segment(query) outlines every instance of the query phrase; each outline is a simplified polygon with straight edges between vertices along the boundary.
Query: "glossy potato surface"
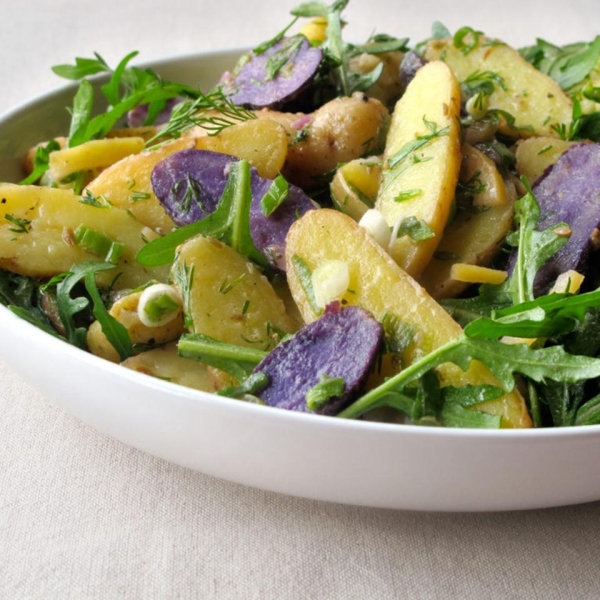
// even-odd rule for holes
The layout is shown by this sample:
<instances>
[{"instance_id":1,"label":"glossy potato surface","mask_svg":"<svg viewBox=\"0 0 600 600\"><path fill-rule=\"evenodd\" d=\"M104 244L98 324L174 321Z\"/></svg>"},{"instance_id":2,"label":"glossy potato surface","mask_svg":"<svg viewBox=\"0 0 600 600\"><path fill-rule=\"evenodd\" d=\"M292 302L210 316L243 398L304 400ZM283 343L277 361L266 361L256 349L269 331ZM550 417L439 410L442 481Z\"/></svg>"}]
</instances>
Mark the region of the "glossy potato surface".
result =
<instances>
[{"instance_id":1,"label":"glossy potato surface","mask_svg":"<svg viewBox=\"0 0 600 600\"><path fill-rule=\"evenodd\" d=\"M430 40L426 45L425 56L426 60L444 60L453 71L461 84L477 73L490 73L502 80L503 86L497 83L489 97L489 109L499 109L508 113L515 118L515 127L511 127L505 120L501 129L506 133L523 137L529 137L535 135L547 135L559 137L553 127L570 123L572 118L572 104L570 99L555 81L535 68L522 57L517 50L497 40L479 36L474 48L469 51L456 47L452 38ZM471 43L470 38L464 43Z\"/></svg>"},{"instance_id":2,"label":"glossy potato surface","mask_svg":"<svg viewBox=\"0 0 600 600\"><path fill-rule=\"evenodd\" d=\"M68 190L34 186L22 186L4 183L0 185L0 268L32 277L48 278L70 270L73 265L87 261L104 259L75 243L74 233L78 226L84 225L109 238L124 245L123 253L114 270L99 274L97 279L107 284L120 273L114 284L116 290L138 287L149 280L168 281L168 267L144 268L134 258L144 245L144 227L129 212L112 206L98 207L83 203L81 197ZM21 225L15 226L15 219Z\"/></svg>"},{"instance_id":3,"label":"glossy potato surface","mask_svg":"<svg viewBox=\"0 0 600 600\"><path fill-rule=\"evenodd\" d=\"M287 333L295 331L294 322L287 314L283 302L277 295L269 282L254 265L228 246L210 237L197 236L179 246L172 270L173 280L179 289L184 300L184 308L187 328L194 333L201 333L224 342L266 350L275 346L272 326Z\"/></svg>"},{"instance_id":4,"label":"glossy potato surface","mask_svg":"<svg viewBox=\"0 0 600 600\"><path fill-rule=\"evenodd\" d=\"M370 312L381 322L387 314L399 322L396 333L399 342L411 340L401 355L404 364L409 365L422 356L462 334L461 328L440 305L436 302L405 272L349 217L333 210L323 209L309 212L296 222L290 231L287 244L288 278L293 296L307 323L317 318L294 266L294 256L300 257L312 271L327 260L342 260L348 265L350 276L349 290L343 297L342 302L361 306ZM529 427L531 423L524 400L516 390L497 399L483 403L478 408L492 414L502 414L502 427ZM466 372L451 364L440 365L438 372L443 385L489 384L498 385L497 381L485 366L474 361Z\"/></svg>"},{"instance_id":5,"label":"glossy potato surface","mask_svg":"<svg viewBox=\"0 0 600 600\"><path fill-rule=\"evenodd\" d=\"M407 235L398 237L390 243L390 254L401 267L413 276L418 276L423 270L439 243L450 213L461 163L459 117L460 107L460 92L457 81L452 72L444 63L438 61L428 64L420 69L395 107L383 157L381 183L375 206L381 213L390 227L394 228L408 219L416 219L428 227L432 235L426 239L414 239Z\"/></svg>"}]
</instances>

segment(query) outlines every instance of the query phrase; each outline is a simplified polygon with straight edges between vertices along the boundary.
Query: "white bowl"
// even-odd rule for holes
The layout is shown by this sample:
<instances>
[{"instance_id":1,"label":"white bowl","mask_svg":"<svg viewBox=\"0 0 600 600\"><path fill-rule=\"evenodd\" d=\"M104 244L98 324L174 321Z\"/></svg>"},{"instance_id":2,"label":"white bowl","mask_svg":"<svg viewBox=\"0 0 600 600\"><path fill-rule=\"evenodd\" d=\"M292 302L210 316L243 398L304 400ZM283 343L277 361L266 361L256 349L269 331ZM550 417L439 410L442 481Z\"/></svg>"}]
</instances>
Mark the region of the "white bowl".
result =
<instances>
[{"instance_id":1,"label":"white bowl","mask_svg":"<svg viewBox=\"0 0 600 600\"><path fill-rule=\"evenodd\" d=\"M104 433L154 455L195 470L240 483L282 493L340 503L402 509L446 511L484 511L538 508L600 500L600 426L541 430L457 430L358 422L296 413L246 403L195 391L134 372L90 355L44 333L0 306L0 354L3 360L57 404ZM0 118L0 180L19 181L19 162L26 149L38 142L66 132L69 118L65 108L71 104L72 86L33 100ZM165 78L208 88L234 63L238 50L169 59L153 65Z\"/></svg>"}]
</instances>

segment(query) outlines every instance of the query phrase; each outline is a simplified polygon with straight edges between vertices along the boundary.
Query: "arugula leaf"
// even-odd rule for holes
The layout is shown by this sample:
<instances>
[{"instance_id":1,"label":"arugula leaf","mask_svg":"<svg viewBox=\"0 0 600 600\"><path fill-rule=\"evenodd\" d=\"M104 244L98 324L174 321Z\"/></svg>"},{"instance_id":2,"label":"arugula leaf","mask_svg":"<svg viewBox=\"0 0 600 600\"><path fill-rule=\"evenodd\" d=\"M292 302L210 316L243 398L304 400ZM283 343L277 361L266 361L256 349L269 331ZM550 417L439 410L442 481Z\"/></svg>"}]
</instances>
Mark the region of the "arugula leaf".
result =
<instances>
[{"instance_id":1,"label":"arugula leaf","mask_svg":"<svg viewBox=\"0 0 600 600\"><path fill-rule=\"evenodd\" d=\"M58 312L67 334L67 340L72 344L83 349L87 349L86 339L87 333L87 328L76 324L75 316L88 307L90 303L88 298L84 296L72 297L72 293L76 285L84 280L88 292L94 303L93 312L102 325L103 330L109 341L123 358L131 354L131 344L126 329L108 313L96 288L95 279L96 273L107 270L114 269L115 265L111 263L88 261L73 266L71 271L63 274L52 279L45 287L56 285L56 296Z\"/></svg>"},{"instance_id":2,"label":"arugula leaf","mask_svg":"<svg viewBox=\"0 0 600 600\"><path fill-rule=\"evenodd\" d=\"M82 136L92 115L94 96L94 92L91 83L86 80L82 80L73 100L73 107L71 113L71 121L69 135L69 148L78 145L77 139Z\"/></svg>"},{"instance_id":3,"label":"arugula leaf","mask_svg":"<svg viewBox=\"0 0 600 600\"><path fill-rule=\"evenodd\" d=\"M250 182L250 164L243 159L232 163L226 186L218 206L215 211L203 219L180 228L165 236L152 241L142 248L138 253L136 257L139 263L145 266L157 266L174 261L176 247L188 239L199 234L216 238L230 246L240 254L248 258L264 268L268 268L268 263L262 254L255 248L250 232L249 216L252 197Z\"/></svg>"},{"instance_id":4,"label":"arugula leaf","mask_svg":"<svg viewBox=\"0 0 600 600\"><path fill-rule=\"evenodd\" d=\"M101 89L110 106L116 106L121 100L120 93L120 89L122 82L128 63L140 53L136 51L133 51L124 57L113 72L109 82L101 87Z\"/></svg>"},{"instance_id":5,"label":"arugula leaf","mask_svg":"<svg viewBox=\"0 0 600 600\"><path fill-rule=\"evenodd\" d=\"M49 168L49 157L52 152L60 149L60 144L54 139L48 142L47 144L38 146L34 155L33 168L32 172L24 179L20 183L20 185L31 185L38 181Z\"/></svg>"},{"instance_id":6,"label":"arugula leaf","mask_svg":"<svg viewBox=\"0 0 600 600\"><path fill-rule=\"evenodd\" d=\"M581 426L587 425L600 424L600 395L596 395L579 407L575 414L574 425Z\"/></svg>"},{"instance_id":7,"label":"arugula leaf","mask_svg":"<svg viewBox=\"0 0 600 600\"><path fill-rule=\"evenodd\" d=\"M289 185L286 179L281 174L276 177L263 198L261 200L260 204L261 210L265 216L269 217L286 199L289 193Z\"/></svg>"},{"instance_id":8,"label":"arugula leaf","mask_svg":"<svg viewBox=\"0 0 600 600\"><path fill-rule=\"evenodd\" d=\"M561 294L554 293L549 295L542 296L534 300L494 311L490 317L482 317L468 324L465 328L465 334L471 337L494 339L504 336L527 337L549 337L572 332L575 328L578 322L583 323L587 309L600 307L600 288L591 292L577 295L565 293Z\"/></svg>"},{"instance_id":9,"label":"arugula leaf","mask_svg":"<svg viewBox=\"0 0 600 600\"><path fill-rule=\"evenodd\" d=\"M496 341L471 338L464 335L439 347L367 393L337 415L344 418L355 418L380 405L385 396L391 392L401 392L406 386L419 379L429 371L447 362L452 362L465 371L472 360L477 360L485 364L506 391L511 391L515 386L514 376L517 372L539 383L549 380L563 382L572 382L600 377L600 360L584 356L571 355L559 346L537 349L533 349L523 344L509 345Z\"/></svg>"},{"instance_id":10,"label":"arugula leaf","mask_svg":"<svg viewBox=\"0 0 600 600\"><path fill-rule=\"evenodd\" d=\"M497 415L489 414L482 411L472 410L458 404L445 404L442 410L440 418L441 422L445 427L462 428L477 428L496 429L500 428L502 421L502 415Z\"/></svg>"},{"instance_id":11,"label":"arugula leaf","mask_svg":"<svg viewBox=\"0 0 600 600\"><path fill-rule=\"evenodd\" d=\"M6 271L0 269L0 303L7 307L13 312L22 318L51 334L60 337L53 327L43 311L38 306L37 296L39 287L33 279L20 275Z\"/></svg>"},{"instance_id":12,"label":"arugula leaf","mask_svg":"<svg viewBox=\"0 0 600 600\"><path fill-rule=\"evenodd\" d=\"M504 288L510 295L514 304L534 300L534 280L538 270L545 263L569 240L564 234L564 230L569 230L568 225L561 223L541 232L536 230L540 215L540 209L529 184L526 179L522 177L522 181L528 192L515 203L515 220L519 226L518 231L506 239L510 244L517 247L517 255L512 274L504 284Z\"/></svg>"},{"instance_id":13,"label":"arugula leaf","mask_svg":"<svg viewBox=\"0 0 600 600\"><path fill-rule=\"evenodd\" d=\"M79 80L89 76L104 72L110 71L110 68L104 59L98 54L94 52L95 58L91 59L89 58L75 57L75 65L64 64L53 66L52 71L59 76L71 80Z\"/></svg>"},{"instance_id":14,"label":"arugula leaf","mask_svg":"<svg viewBox=\"0 0 600 600\"><path fill-rule=\"evenodd\" d=\"M102 331L112 346L114 347L122 361L133 354L133 346L125 326L111 315L107 309L98 290L95 279L97 269L87 269L84 276L85 287L93 302L93 314L101 326Z\"/></svg>"},{"instance_id":15,"label":"arugula leaf","mask_svg":"<svg viewBox=\"0 0 600 600\"><path fill-rule=\"evenodd\" d=\"M538 69L553 78L564 90L568 90L588 77L591 71L596 65L600 59L600 36L596 36L592 42L571 44L560 47L538 38L535 46L520 49L521 54Z\"/></svg>"}]
</instances>

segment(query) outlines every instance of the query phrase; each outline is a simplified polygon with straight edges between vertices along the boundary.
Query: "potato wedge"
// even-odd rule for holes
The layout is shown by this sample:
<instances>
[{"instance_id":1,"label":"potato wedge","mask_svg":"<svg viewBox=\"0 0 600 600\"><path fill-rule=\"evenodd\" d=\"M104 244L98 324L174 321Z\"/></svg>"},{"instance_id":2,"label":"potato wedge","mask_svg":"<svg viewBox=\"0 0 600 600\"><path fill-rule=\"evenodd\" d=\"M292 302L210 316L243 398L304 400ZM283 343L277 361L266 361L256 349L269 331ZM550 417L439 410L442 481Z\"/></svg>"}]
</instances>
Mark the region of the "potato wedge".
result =
<instances>
[{"instance_id":1,"label":"potato wedge","mask_svg":"<svg viewBox=\"0 0 600 600\"><path fill-rule=\"evenodd\" d=\"M289 232L287 246L288 278L292 294L306 321L310 322L317 317L294 266L296 256L301 258L311 271L327 260L341 260L347 264L350 272L350 287L341 302L361 306L370 312L380 321L390 317L399 324L397 331L398 341L405 348L401 353L402 362L408 366L424 354L461 335L461 328L440 305L436 302L408 275L349 217L333 210L324 209L309 212L296 222ZM524 400L516 390L497 399L481 403L478 408L491 414L503 415L502 427L530 427L531 423ZM497 381L483 364L474 361L466 372L451 364L440 365L438 372L443 385L487 384L498 385Z\"/></svg>"},{"instance_id":2,"label":"potato wedge","mask_svg":"<svg viewBox=\"0 0 600 600\"><path fill-rule=\"evenodd\" d=\"M469 202L463 207L459 201L457 213L445 230L440 244L418 281L436 299L456 297L468 287L468 283L453 279L451 273L453 265L458 263L483 266L488 266L497 254L505 237L513 226L513 205L508 198L504 183L494 163L490 159L477 149L465 144L463 148L463 159L460 177L462 188L471 198L466 198Z\"/></svg>"},{"instance_id":3,"label":"potato wedge","mask_svg":"<svg viewBox=\"0 0 600 600\"><path fill-rule=\"evenodd\" d=\"M541 136L521 140L517 143L515 155L516 159L516 168L519 174L525 176L528 180L530 184L534 183L550 165L554 164L563 153L576 142L571 142L547 136Z\"/></svg>"},{"instance_id":4,"label":"potato wedge","mask_svg":"<svg viewBox=\"0 0 600 600\"><path fill-rule=\"evenodd\" d=\"M162 206L152 190L151 179L151 174L156 163L171 154L194 146L194 140L185 138L163 144L156 149L127 157L106 169L85 188L97 197L102 196L113 206L130 211L140 223L162 234L172 231L175 225Z\"/></svg>"},{"instance_id":5,"label":"potato wedge","mask_svg":"<svg viewBox=\"0 0 600 600\"><path fill-rule=\"evenodd\" d=\"M468 51L455 45L452 38L429 40L424 53L427 60L444 60L453 71L461 84L470 78L491 73L494 90L488 97L488 109L497 109L507 112L515 118L514 128L504 120L500 129L506 134L521 137L528 137L536 135L547 135L559 137L553 127L568 124L572 121L572 101L554 80L536 69L521 56L517 50L502 42L481 36L471 41L476 45Z\"/></svg>"},{"instance_id":6,"label":"potato wedge","mask_svg":"<svg viewBox=\"0 0 600 600\"><path fill-rule=\"evenodd\" d=\"M369 208L373 208L379 187L379 182L381 171L381 157L376 157L355 159L339 167L330 185L330 189L333 203L340 210L358 221Z\"/></svg>"},{"instance_id":7,"label":"potato wedge","mask_svg":"<svg viewBox=\"0 0 600 600\"><path fill-rule=\"evenodd\" d=\"M121 363L124 367L155 377L198 390L212 393L229 386L238 384L231 376L217 369L178 355L177 345L173 343L162 347L143 352L127 359Z\"/></svg>"},{"instance_id":8,"label":"potato wedge","mask_svg":"<svg viewBox=\"0 0 600 600\"><path fill-rule=\"evenodd\" d=\"M49 160L49 167L47 175L51 181L59 182L70 174L80 171L92 171L98 169L103 169L117 162L127 156L141 152L144 148L144 139L140 137L124 137L122 138L109 138L98 140L92 140L71 148L63 148L50 153Z\"/></svg>"},{"instance_id":9,"label":"potato wedge","mask_svg":"<svg viewBox=\"0 0 600 600\"><path fill-rule=\"evenodd\" d=\"M228 246L210 237L197 236L179 246L172 270L173 280L178 287L184 300L184 309L187 328L192 332L204 334L224 342L268 350L275 346L276 329L288 333L295 331L294 322L286 313L283 301L278 297L271 285L255 266Z\"/></svg>"},{"instance_id":10,"label":"potato wedge","mask_svg":"<svg viewBox=\"0 0 600 600\"><path fill-rule=\"evenodd\" d=\"M306 190L317 189L323 184L323 178L336 168L338 164L380 152L384 142L389 122L389 113L381 102L362 93L357 92L350 97L337 98L325 104L311 114L295 113L286 113L265 109L255 112L259 119L273 120L284 126L288 135L288 153L282 173L291 182Z\"/></svg>"},{"instance_id":11,"label":"potato wedge","mask_svg":"<svg viewBox=\"0 0 600 600\"><path fill-rule=\"evenodd\" d=\"M428 237L404 234L390 243L390 254L398 264L411 275L418 277L429 261L439 243L450 213L461 162L459 117L460 105L460 91L455 77L447 65L439 61L428 64L420 69L395 107L384 153L381 183L375 205L394 232L410 219L429 229Z\"/></svg>"},{"instance_id":12,"label":"potato wedge","mask_svg":"<svg viewBox=\"0 0 600 600\"><path fill-rule=\"evenodd\" d=\"M195 144L195 148L228 154L246 160L256 169L261 176L270 179L274 179L282 169L286 159L288 148L288 137L284 127L274 121L257 119L242 122L223 129L218 135L197 137Z\"/></svg>"},{"instance_id":13,"label":"potato wedge","mask_svg":"<svg viewBox=\"0 0 600 600\"><path fill-rule=\"evenodd\" d=\"M143 226L127 211L112 206L98 207L83 203L81 197L68 190L0 183L0 267L30 277L48 278L70 270L72 265L86 261L103 259L75 242L74 232L81 224L124 246L123 252L114 270L99 274L98 280L107 284L120 273L114 284L115 290L135 288L153 279L164 282L168 280L168 267L144 268L134 258L144 244Z\"/></svg>"}]
</instances>

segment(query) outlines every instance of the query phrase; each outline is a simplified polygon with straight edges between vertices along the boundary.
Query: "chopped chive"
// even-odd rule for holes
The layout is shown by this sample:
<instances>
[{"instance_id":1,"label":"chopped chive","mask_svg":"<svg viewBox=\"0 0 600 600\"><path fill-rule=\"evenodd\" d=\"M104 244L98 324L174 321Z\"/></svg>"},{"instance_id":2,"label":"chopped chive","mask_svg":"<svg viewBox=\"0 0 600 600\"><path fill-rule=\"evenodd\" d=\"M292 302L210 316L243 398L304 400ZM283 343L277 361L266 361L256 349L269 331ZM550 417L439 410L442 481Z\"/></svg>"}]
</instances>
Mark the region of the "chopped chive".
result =
<instances>
[{"instance_id":1,"label":"chopped chive","mask_svg":"<svg viewBox=\"0 0 600 600\"><path fill-rule=\"evenodd\" d=\"M117 263L122 254L124 249L124 245L118 242L112 240L103 234L95 230L84 225L79 225L74 233L74 238L76 242L86 250L99 256L108 262Z\"/></svg>"}]
</instances>

